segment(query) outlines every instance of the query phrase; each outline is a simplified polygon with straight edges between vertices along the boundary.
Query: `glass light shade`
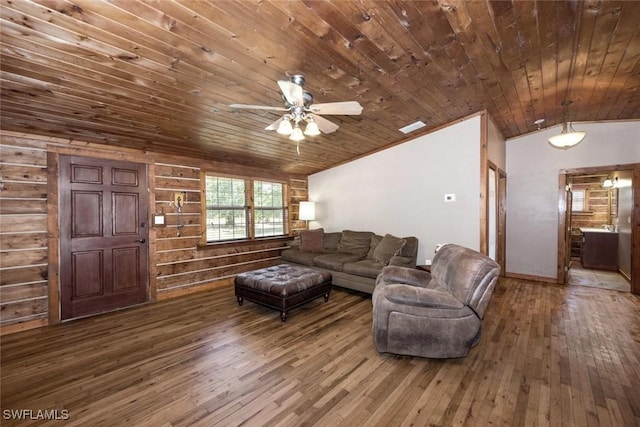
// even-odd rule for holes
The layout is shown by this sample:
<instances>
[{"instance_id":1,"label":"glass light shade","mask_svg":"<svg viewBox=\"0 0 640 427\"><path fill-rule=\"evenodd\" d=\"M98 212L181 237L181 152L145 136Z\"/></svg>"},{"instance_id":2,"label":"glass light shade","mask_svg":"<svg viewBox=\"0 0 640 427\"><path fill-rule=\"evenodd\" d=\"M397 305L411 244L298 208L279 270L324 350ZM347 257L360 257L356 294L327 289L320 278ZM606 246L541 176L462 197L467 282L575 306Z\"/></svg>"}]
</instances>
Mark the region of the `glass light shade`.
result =
<instances>
[{"instance_id":1,"label":"glass light shade","mask_svg":"<svg viewBox=\"0 0 640 427\"><path fill-rule=\"evenodd\" d=\"M277 129L277 133L284 135L289 135L292 133L293 129L291 124L289 120L287 119L282 119Z\"/></svg>"},{"instance_id":2,"label":"glass light shade","mask_svg":"<svg viewBox=\"0 0 640 427\"><path fill-rule=\"evenodd\" d=\"M316 136L320 134L321 133L316 122L314 121L309 121L304 132L305 135L310 136Z\"/></svg>"},{"instance_id":3,"label":"glass light shade","mask_svg":"<svg viewBox=\"0 0 640 427\"><path fill-rule=\"evenodd\" d=\"M586 135L586 132L580 131L575 131L572 127L565 122L563 126L562 132L558 135L550 137L549 142L553 147L563 149L567 149L572 147L578 144L583 140Z\"/></svg>"},{"instance_id":4,"label":"glass light shade","mask_svg":"<svg viewBox=\"0 0 640 427\"><path fill-rule=\"evenodd\" d=\"M291 134L289 138L294 141L300 141L305 139L302 131L298 125L296 125L293 129Z\"/></svg>"},{"instance_id":5,"label":"glass light shade","mask_svg":"<svg viewBox=\"0 0 640 427\"><path fill-rule=\"evenodd\" d=\"M562 133L553 137L549 138L549 143L553 146L557 148L561 148L566 149L572 147L576 145L582 141L586 135L586 132L572 132L568 133Z\"/></svg>"},{"instance_id":6,"label":"glass light shade","mask_svg":"<svg viewBox=\"0 0 640 427\"><path fill-rule=\"evenodd\" d=\"M610 179L608 178L603 182L602 187L607 188L612 188L614 185L613 181Z\"/></svg>"},{"instance_id":7,"label":"glass light shade","mask_svg":"<svg viewBox=\"0 0 640 427\"><path fill-rule=\"evenodd\" d=\"M299 219L302 220L311 220L311 221L315 220L315 202L307 201L301 201L299 207Z\"/></svg>"}]
</instances>

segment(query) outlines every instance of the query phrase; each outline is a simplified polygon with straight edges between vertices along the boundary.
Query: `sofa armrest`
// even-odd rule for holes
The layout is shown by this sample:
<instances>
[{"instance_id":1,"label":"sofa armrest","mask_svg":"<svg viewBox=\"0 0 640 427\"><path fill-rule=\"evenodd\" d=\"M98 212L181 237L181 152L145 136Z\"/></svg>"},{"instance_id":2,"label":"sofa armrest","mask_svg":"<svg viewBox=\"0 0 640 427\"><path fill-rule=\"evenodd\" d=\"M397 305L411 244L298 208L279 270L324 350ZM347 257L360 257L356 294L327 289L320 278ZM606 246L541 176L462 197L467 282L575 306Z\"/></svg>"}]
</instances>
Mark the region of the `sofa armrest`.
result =
<instances>
[{"instance_id":1,"label":"sofa armrest","mask_svg":"<svg viewBox=\"0 0 640 427\"><path fill-rule=\"evenodd\" d=\"M431 279L431 274L428 272L411 268L396 266L385 266L377 277L376 285L386 283L402 283L420 287L426 287L429 283Z\"/></svg>"},{"instance_id":2,"label":"sofa armrest","mask_svg":"<svg viewBox=\"0 0 640 427\"><path fill-rule=\"evenodd\" d=\"M391 258L388 265L395 266L401 266L411 268L415 268L415 262L414 258L410 257L400 256L396 255Z\"/></svg>"},{"instance_id":3,"label":"sofa armrest","mask_svg":"<svg viewBox=\"0 0 640 427\"><path fill-rule=\"evenodd\" d=\"M464 303L451 294L443 290L437 289L431 289L402 284L385 284L375 291L380 292L384 298L393 303L405 306L439 309L451 309L458 310L465 307Z\"/></svg>"}]
</instances>

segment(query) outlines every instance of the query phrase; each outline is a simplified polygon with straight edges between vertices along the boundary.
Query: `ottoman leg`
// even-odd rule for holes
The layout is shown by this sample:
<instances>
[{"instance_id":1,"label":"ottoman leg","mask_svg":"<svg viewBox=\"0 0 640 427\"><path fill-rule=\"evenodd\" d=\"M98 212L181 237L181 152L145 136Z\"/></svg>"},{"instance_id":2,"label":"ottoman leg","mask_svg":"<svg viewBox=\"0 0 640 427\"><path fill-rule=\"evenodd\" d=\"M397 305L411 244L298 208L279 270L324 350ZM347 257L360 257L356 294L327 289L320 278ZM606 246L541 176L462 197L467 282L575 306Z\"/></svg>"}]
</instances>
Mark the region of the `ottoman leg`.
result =
<instances>
[{"instance_id":1,"label":"ottoman leg","mask_svg":"<svg viewBox=\"0 0 640 427\"><path fill-rule=\"evenodd\" d=\"M281 320L282 322L286 322L287 315L286 311L282 311L281 314Z\"/></svg>"},{"instance_id":2,"label":"ottoman leg","mask_svg":"<svg viewBox=\"0 0 640 427\"><path fill-rule=\"evenodd\" d=\"M324 296L324 301L327 302L328 302L329 298L329 293L325 293Z\"/></svg>"},{"instance_id":3,"label":"ottoman leg","mask_svg":"<svg viewBox=\"0 0 640 427\"><path fill-rule=\"evenodd\" d=\"M243 297L241 296L237 296L237 300L240 307L241 306L243 305Z\"/></svg>"}]
</instances>

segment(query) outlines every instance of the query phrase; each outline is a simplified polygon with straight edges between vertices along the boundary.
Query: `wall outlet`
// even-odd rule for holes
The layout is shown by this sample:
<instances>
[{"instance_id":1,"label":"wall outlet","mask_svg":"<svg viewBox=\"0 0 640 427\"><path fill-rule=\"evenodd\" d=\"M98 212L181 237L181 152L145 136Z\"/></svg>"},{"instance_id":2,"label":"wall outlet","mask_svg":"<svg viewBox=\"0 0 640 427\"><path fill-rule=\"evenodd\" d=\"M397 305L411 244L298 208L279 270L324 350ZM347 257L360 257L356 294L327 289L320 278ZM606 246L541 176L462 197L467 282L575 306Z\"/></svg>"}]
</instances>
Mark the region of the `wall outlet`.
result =
<instances>
[{"instance_id":1,"label":"wall outlet","mask_svg":"<svg viewBox=\"0 0 640 427\"><path fill-rule=\"evenodd\" d=\"M444 197L444 201L447 202L455 202L456 198L456 195L453 193L449 193L451 194L445 194Z\"/></svg>"}]
</instances>

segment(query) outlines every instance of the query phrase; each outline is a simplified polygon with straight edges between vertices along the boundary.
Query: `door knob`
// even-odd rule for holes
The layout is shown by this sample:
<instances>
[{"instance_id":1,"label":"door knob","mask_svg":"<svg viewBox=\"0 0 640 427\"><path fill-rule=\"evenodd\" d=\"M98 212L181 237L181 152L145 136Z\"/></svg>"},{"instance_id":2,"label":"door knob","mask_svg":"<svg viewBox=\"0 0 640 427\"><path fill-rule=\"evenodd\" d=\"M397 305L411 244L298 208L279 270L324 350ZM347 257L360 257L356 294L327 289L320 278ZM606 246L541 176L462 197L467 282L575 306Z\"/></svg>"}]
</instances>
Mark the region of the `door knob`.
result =
<instances>
[{"instance_id":1,"label":"door knob","mask_svg":"<svg viewBox=\"0 0 640 427\"><path fill-rule=\"evenodd\" d=\"M139 239L138 242L140 243L144 243L147 241L143 238L141 239Z\"/></svg>"}]
</instances>

